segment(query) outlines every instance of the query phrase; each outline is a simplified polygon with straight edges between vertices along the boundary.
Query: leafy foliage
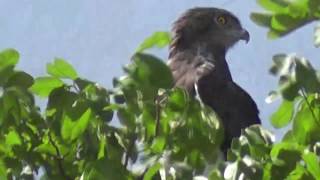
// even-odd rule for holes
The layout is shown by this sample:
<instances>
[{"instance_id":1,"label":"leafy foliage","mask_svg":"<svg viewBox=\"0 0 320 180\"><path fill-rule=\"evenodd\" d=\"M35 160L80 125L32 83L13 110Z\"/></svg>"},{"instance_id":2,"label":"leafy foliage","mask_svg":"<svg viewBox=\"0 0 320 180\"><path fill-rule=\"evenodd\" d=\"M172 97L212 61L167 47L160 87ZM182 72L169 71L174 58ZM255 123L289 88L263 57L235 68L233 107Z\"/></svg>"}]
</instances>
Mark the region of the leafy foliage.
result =
<instances>
[{"instance_id":1,"label":"leafy foliage","mask_svg":"<svg viewBox=\"0 0 320 180\"><path fill-rule=\"evenodd\" d=\"M310 22L315 21L320 19L320 1L316 0L295 0L291 1L283 0L258 0L256 1L266 10L270 12L266 13L252 13L251 18L256 24L265 27L269 28L268 37L271 38L277 38L285 35ZM315 40L315 44L317 44L317 40Z\"/></svg>"},{"instance_id":2,"label":"leafy foliage","mask_svg":"<svg viewBox=\"0 0 320 180\"><path fill-rule=\"evenodd\" d=\"M320 101L319 97L320 79L318 70L314 69L309 61L293 54L278 54L273 57L274 63L269 71L279 78L279 87L271 92L267 100L271 102L277 97L281 97L282 103L276 112L270 118L274 127L288 129L282 140L275 141L274 135L260 126L256 125L243 130L240 137L234 139L225 159L221 157L219 147L223 139L223 127L212 110L188 95L183 89L173 88L172 74L164 62L155 56L144 52L149 48L166 46L171 40L167 32L156 32L141 44L132 59L132 63L124 68L125 76L114 79L114 89L105 89L98 84L81 77L71 65L62 59L57 59L47 65L47 75L35 78L25 72L15 68L19 60L19 53L12 49L3 50L0 54L0 146L0 179L145 179L213 179L318 179L320 175ZM252 18L257 24L269 27L271 35L282 36L307 23L320 17L319 1L311 0L296 1L274 0L259 0L260 5L272 14L253 13ZM37 98L46 99L47 105L41 108L36 105ZM315 42L318 44L319 34L316 29Z\"/></svg>"}]
</instances>

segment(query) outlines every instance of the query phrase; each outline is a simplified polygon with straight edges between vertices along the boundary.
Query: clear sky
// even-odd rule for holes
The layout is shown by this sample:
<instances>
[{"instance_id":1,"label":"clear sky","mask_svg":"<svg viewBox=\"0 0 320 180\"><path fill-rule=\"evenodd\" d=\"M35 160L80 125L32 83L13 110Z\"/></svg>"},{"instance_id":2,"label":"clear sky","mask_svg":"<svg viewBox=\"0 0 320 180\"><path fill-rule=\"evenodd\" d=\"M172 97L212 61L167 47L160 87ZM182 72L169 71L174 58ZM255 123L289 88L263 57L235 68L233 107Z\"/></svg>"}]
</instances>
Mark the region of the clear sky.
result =
<instances>
[{"instance_id":1,"label":"clear sky","mask_svg":"<svg viewBox=\"0 0 320 180\"><path fill-rule=\"evenodd\" d=\"M314 24L309 25L280 40L273 41L267 40L266 35L267 30L257 26L249 19L250 12L261 10L254 0L120 0L0 0L0 49L9 48L16 48L22 56L18 67L36 76L45 74L46 63L51 61L56 57L64 58L74 65L80 76L96 81L107 88L111 87L112 78L123 74L121 67L129 62L130 57L136 48L144 39L155 31L169 31L172 23L184 10L197 6L207 6L224 8L231 11L238 16L244 27L251 33L251 41L247 44L241 42L228 53L227 57L233 77L237 83L247 90L256 101L261 112L261 117L266 128L271 129L269 121L270 114L274 111L279 103L266 104L264 100L270 90L277 87L277 79L268 74L268 70L272 62L272 55L278 53L290 53L294 52L309 59L318 68L320 51L313 46L313 32ZM165 59L167 55L167 50L161 50L157 55Z\"/></svg>"}]
</instances>

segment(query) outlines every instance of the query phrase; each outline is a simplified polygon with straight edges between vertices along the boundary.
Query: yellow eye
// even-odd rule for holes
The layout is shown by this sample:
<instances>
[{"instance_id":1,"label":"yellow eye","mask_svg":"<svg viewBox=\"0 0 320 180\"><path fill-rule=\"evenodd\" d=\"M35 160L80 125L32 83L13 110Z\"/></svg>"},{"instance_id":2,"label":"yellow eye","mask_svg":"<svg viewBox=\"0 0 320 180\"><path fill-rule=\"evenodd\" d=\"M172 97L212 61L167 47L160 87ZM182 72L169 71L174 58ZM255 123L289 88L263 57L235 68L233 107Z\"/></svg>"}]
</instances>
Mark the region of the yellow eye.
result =
<instances>
[{"instance_id":1,"label":"yellow eye","mask_svg":"<svg viewBox=\"0 0 320 180\"><path fill-rule=\"evenodd\" d=\"M217 19L218 23L224 25L225 25L227 21L225 17L221 16L220 15Z\"/></svg>"}]
</instances>

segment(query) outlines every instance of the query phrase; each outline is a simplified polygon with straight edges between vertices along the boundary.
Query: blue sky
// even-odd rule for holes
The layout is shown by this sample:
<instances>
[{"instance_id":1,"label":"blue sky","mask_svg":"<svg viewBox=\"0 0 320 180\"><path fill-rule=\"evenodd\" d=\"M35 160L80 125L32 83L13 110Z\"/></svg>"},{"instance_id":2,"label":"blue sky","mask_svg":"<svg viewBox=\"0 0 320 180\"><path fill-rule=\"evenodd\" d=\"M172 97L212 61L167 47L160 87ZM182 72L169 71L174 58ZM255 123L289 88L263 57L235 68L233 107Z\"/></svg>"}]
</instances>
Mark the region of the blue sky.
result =
<instances>
[{"instance_id":1,"label":"blue sky","mask_svg":"<svg viewBox=\"0 0 320 180\"><path fill-rule=\"evenodd\" d=\"M36 76L45 74L45 65L56 57L60 57L69 61L77 70L81 76L97 82L106 87L111 89L112 79L123 74L121 67L128 63L131 55L144 38L156 31L169 31L172 23L184 10L197 6L207 6L225 8L237 15L246 29L250 32L251 40L248 44L240 43L230 50L227 57L235 81L248 91L258 104L265 128L271 129L268 116L276 109L279 102L267 105L264 100L269 91L277 87L277 79L268 74L268 70L271 64L272 55L278 53L290 53L294 52L309 59L317 68L320 64L318 59L320 51L313 46L313 29L316 24L310 24L284 38L273 41L266 39L267 30L257 26L249 19L250 12L262 10L253 0L130 0L39 0L0 0L0 49L9 48L16 48L20 53L21 59L18 67ZM157 55L166 60L168 50L158 51Z\"/></svg>"}]
</instances>

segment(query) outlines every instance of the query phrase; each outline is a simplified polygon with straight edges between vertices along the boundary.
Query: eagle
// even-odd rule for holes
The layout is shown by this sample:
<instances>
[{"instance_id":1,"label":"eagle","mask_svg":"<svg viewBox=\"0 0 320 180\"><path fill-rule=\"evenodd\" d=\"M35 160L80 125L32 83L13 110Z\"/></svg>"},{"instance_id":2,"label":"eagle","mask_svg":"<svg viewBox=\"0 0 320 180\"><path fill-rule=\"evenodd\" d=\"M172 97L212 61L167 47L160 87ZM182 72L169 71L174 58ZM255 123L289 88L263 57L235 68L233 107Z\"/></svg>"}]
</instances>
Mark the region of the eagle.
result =
<instances>
[{"instance_id":1,"label":"eagle","mask_svg":"<svg viewBox=\"0 0 320 180\"><path fill-rule=\"evenodd\" d=\"M228 50L240 40L248 42L250 37L248 31L243 28L238 18L229 11L217 8L210 8L199 7L188 10L174 22L172 30L173 37L170 45L168 65L173 75L175 87L183 88L193 97L198 96L202 103L212 108L219 118L224 127L224 141L221 146L222 151L226 154L234 137L239 137L242 129L254 124L260 124L259 111L255 102L247 92L233 81L225 56Z\"/></svg>"}]
</instances>

